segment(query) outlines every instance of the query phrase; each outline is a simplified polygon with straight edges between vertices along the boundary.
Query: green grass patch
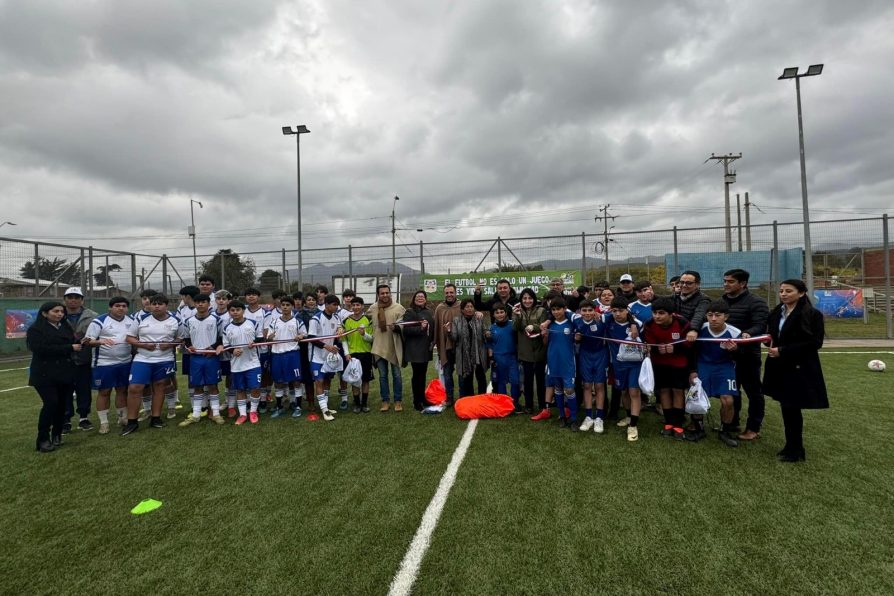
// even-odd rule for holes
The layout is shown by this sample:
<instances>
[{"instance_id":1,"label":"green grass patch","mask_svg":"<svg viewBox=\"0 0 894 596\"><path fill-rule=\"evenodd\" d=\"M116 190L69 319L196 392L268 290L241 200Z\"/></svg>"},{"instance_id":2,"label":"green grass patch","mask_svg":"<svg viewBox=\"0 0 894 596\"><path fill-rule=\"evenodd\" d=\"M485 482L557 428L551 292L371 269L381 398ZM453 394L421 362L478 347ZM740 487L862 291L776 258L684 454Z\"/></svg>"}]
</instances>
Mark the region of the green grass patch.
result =
<instances>
[{"instance_id":1,"label":"green grass patch","mask_svg":"<svg viewBox=\"0 0 894 596\"><path fill-rule=\"evenodd\" d=\"M825 354L822 358L833 408L805 413L806 464L785 465L773 457L783 443L778 406L770 400L762 439L732 450L712 437L697 445L660 438L658 417L648 412L641 420L640 442L630 444L614 425L603 435L572 433L519 417L480 422L413 590L416 594L675 593L830 593L888 594L893 592L894 462L891 436L894 377L866 370L867 354ZM2 464L0 556L3 593L308 593L385 594L466 425L449 413L426 418L412 411L362 414L339 413L335 422L262 418L261 425L146 429L128 437L75 431L56 454L35 454L33 444L39 400L31 388L0 394L6 415L0 421ZM26 385L25 362L0 364L0 390ZM165 502L162 508L141 517L128 513L140 500L151 497ZM410 403L407 377L404 402Z\"/></svg>"}]
</instances>

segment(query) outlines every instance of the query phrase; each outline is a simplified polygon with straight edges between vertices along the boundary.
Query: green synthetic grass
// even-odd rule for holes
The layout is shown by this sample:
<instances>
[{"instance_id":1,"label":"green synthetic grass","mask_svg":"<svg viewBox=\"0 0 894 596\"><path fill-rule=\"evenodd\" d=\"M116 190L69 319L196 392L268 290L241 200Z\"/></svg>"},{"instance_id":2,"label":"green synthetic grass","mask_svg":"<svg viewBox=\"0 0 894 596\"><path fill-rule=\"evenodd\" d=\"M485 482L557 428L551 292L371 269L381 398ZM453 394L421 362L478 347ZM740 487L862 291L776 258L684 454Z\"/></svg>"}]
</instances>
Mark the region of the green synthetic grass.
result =
<instances>
[{"instance_id":1,"label":"green synthetic grass","mask_svg":"<svg viewBox=\"0 0 894 596\"><path fill-rule=\"evenodd\" d=\"M889 594L894 592L894 506L894 446L891 439L894 376L866 371L867 354L825 354L822 359L832 402L831 410L805 412L806 463L787 466L773 457L782 444L778 406L770 401L762 439L732 450L713 437L694 445L660 438L658 417L648 412L641 418L640 442L629 445L620 429L609 424L606 435L572 433L519 417L480 422L420 571L414 594L534 594L583 593L756 594ZM335 423L265 418L258 426L146 429L128 437L75 431L57 453L39 454L32 450L39 400L31 388L1 394L5 416L0 420L1 486L0 593L194 593L385 594L466 425L450 413L426 418L409 409L402 413L338 414ZM141 517L128 513L140 500L151 497L165 502L162 508ZM0 390L25 385L25 371L0 372ZM27 366L19 362L0 366L0 370Z\"/></svg>"},{"instance_id":2,"label":"green synthetic grass","mask_svg":"<svg viewBox=\"0 0 894 596\"><path fill-rule=\"evenodd\" d=\"M864 322L863 318L849 319L825 318L825 327L827 339L875 338L887 338L887 332L886 318L884 313L869 313L868 322Z\"/></svg>"}]
</instances>

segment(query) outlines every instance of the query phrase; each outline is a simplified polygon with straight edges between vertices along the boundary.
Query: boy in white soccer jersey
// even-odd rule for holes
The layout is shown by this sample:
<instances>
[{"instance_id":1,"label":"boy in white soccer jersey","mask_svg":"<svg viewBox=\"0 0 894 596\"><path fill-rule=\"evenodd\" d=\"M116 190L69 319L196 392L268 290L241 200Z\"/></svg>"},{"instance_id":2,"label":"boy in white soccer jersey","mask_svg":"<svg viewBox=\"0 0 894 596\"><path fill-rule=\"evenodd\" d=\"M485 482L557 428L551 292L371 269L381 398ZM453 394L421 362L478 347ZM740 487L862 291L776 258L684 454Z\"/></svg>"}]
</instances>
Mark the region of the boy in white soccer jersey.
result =
<instances>
[{"instance_id":1,"label":"boy in white soccer jersey","mask_svg":"<svg viewBox=\"0 0 894 596\"><path fill-rule=\"evenodd\" d=\"M195 315L196 309L194 300L196 296L200 294L200 289L196 286L192 285L188 285L181 288L179 291L180 302L175 312L181 324L191 317ZM190 366L190 354L183 349L181 359L181 374L186 377L187 381L189 403L191 403L195 392L195 388L189 384ZM173 391L166 396L169 412L171 414L171 408L178 409L182 409L179 399L177 377L172 378L172 387Z\"/></svg>"},{"instance_id":2,"label":"boy in white soccer jersey","mask_svg":"<svg viewBox=\"0 0 894 596\"><path fill-rule=\"evenodd\" d=\"M329 421L334 420L335 411L328 409L328 397L331 381L336 371L340 371L343 367L342 356L336 338L331 337L311 342L311 367L314 380L318 403L324 420ZM334 295L327 295L324 300L324 309L315 314L311 319L308 330L308 338L333 336L341 332L341 321L337 313L339 309L339 298Z\"/></svg>"},{"instance_id":3,"label":"boy in white soccer jersey","mask_svg":"<svg viewBox=\"0 0 894 596\"><path fill-rule=\"evenodd\" d=\"M345 288L342 292L342 297L338 313L339 319L343 322L352 315L351 307L351 302L356 295L353 289ZM340 410L348 410L348 398L347 383L342 377L342 373L339 373L339 382Z\"/></svg>"},{"instance_id":4,"label":"boy in white soccer jersey","mask_svg":"<svg viewBox=\"0 0 894 596\"><path fill-rule=\"evenodd\" d=\"M123 427L127 424L127 393L132 357L132 348L126 341L133 320L128 316L129 302L125 297L117 296L110 299L108 312L93 319L88 327L85 337L84 344L94 348L92 373L94 386L98 393L96 403L97 411L100 421L99 434L105 434L109 432L108 416L112 389L114 389L118 424Z\"/></svg>"},{"instance_id":5,"label":"boy in white soccer jersey","mask_svg":"<svg viewBox=\"0 0 894 596\"><path fill-rule=\"evenodd\" d=\"M265 326L265 321L270 312L260 304L261 291L255 288L248 288L244 291L246 308L244 315L246 319L252 320L256 322L263 333ZM265 413L267 408L267 403L269 392L269 387L273 383L270 375L271 355L268 346L260 346L258 351L262 375L261 385L259 391L260 400L258 410L259 413Z\"/></svg>"},{"instance_id":6,"label":"boy in white soccer jersey","mask_svg":"<svg viewBox=\"0 0 894 596\"><path fill-rule=\"evenodd\" d=\"M224 349L232 349L231 372L231 385L236 390L237 404L239 415L234 424L242 425L249 419L253 425L259 422L258 410L262 372L258 350L253 344L263 341L263 330L260 324L245 317L246 305L239 300L230 301L229 311L232 321L223 329L222 336ZM247 401L249 395L251 403L250 412L247 412Z\"/></svg>"},{"instance_id":7,"label":"boy in white soccer jersey","mask_svg":"<svg viewBox=\"0 0 894 596\"><path fill-rule=\"evenodd\" d=\"M707 321L699 331L696 345L697 361L697 371L690 374L690 382L694 382L696 377L701 380L703 388L708 397L720 398L721 406L721 428L719 434L720 440L730 447L738 447L734 425L734 397L740 394L736 383L735 364L732 354L739 347L731 340L741 337L741 331L737 328L726 324L730 307L724 300L716 300L708 305L706 316ZM686 438L696 442L705 436L702 417L693 416L694 431L688 434Z\"/></svg>"},{"instance_id":8,"label":"boy in white soccer jersey","mask_svg":"<svg viewBox=\"0 0 894 596\"><path fill-rule=\"evenodd\" d=\"M200 293L194 299L196 313L183 322L180 329L179 337L183 339L187 349L184 355L189 354L189 386L196 389L191 398L192 414L182 421L178 426L185 427L200 421L203 404L207 398L212 411L211 419L218 424L224 424L224 420L221 416L218 384L221 378L219 354L224 350L220 340L219 319L211 310L210 296ZM196 353L199 351L213 351L213 353Z\"/></svg>"},{"instance_id":9,"label":"boy in white soccer jersey","mask_svg":"<svg viewBox=\"0 0 894 596\"><path fill-rule=\"evenodd\" d=\"M137 347L137 353L132 364L128 392L128 421L121 433L123 437L139 429L137 417L144 389L147 385L151 387L152 394L150 427L162 429L165 425L161 418L165 387L170 376L175 370L175 348L178 343L179 321L168 310L168 298L162 294L156 294L150 298L151 316L145 317L133 324L128 332L127 343Z\"/></svg>"},{"instance_id":10,"label":"boy in white soccer jersey","mask_svg":"<svg viewBox=\"0 0 894 596\"><path fill-rule=\"evenodd\" d=\"M158 291L151 289L145 289L140 292L141 305L141 309L135 312L131 316L132 323L138 324L143 319L152 315L151 310L150 301L152 297L158 294ZM150 415L152 398L151 387L147 385L142 396L142 404L138 420L141 422L147 420Z\"/></svg>"},{"instance_id":11,"label":"boy in white soccer jersey","mask_svg":"<svg viewBox=\"0 0 894 596\"><path fill-rule=\"evenodd\" d=\"M230 369L230 362L233 354L229 351L222 351L219 356L221 370L221 374L224 380L226 392L227 418L235 418L237 413L236 406L236 390L231 388ZM228 308L230 302L233 298L232 294L226 289L220 289L215 292L215 298L216 308L214 312L218 317L220 333L231 321L231 319Z\"/></svg>"},{"instance_id":12,"label":"boy in white soccer jersey","mask_svg":"<svg viewBox=\"0 0 894 596\"><path fill-rule=\"evenodd\" d=\"M294 316L293 311L294 303L291 297L284 296L280 297L280 312L278 316L268 318L267 322L266 337L267 341L283 342L272 344L271 349L271 375L275 384L276 404L270 416L274 418L281 416L284 412L283 399L287 388L297 386L297 392L295 396L295 407L300 407L300 399L303 395L303 386L301 382L301 359L298 340L303 339L307 334L306 329L302 321Z\"/></svg>"}]
</instances>

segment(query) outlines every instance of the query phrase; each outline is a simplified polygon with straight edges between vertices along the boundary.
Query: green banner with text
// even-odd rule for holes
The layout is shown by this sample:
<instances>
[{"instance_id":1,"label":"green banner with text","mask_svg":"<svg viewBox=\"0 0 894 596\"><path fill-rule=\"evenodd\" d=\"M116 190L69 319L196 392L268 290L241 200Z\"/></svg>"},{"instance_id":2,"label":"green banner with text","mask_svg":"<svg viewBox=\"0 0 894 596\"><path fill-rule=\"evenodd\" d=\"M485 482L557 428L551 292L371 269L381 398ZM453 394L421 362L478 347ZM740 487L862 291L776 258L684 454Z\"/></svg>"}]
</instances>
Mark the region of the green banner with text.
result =
<instances>
[{"instance_id":1,"label":"green banner with text","mask_svg":"<svg viewBox=\"0 0 894 596\"><path fill-rule=\"evenodd\" d=\"M445 285L452 284L456 286L458 300L473 296L476 287L480 284L483 297L487 298L495 294L497 282L502 279L507 279L517 294L526 287L532 288L539 296L543 296L550 288L550 281L554 278L559 278L563 280L565 293L569 293L580 285L581 281L580 271L574 270L552 270L548 271L468 273L454 274L426 274L422 276L422 288L427 292L429 300L443 300L443 290Z\"/></svg>"}]
</instances>

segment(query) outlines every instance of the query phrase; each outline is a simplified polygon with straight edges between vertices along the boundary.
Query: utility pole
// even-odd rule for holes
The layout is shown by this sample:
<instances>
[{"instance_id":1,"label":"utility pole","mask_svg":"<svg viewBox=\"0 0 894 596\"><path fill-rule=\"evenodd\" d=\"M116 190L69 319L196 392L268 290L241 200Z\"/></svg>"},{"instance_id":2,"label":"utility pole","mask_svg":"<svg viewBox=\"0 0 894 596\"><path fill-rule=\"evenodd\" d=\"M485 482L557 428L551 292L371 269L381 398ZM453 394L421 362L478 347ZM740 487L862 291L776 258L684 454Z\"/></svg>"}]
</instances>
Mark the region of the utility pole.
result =
<instances>
[{"instance_id":1,"label":"utility pole","mask_svg":"<svg viewBox=\"0 0 894 596\"><path fill-rule=\"evenodd\" d=\"M750 210L751 204L749 200L749 192L745 192L745 201L744 205L745 211L746 242L746 250L750 252L751 250L751 231L750 214Z\"/></svg>"},{"instance_id":2,"label":"utility pole","mask_svg":"<svg viewBox=\"0 0 894 596\"><path fill-rule=\"evenodd\" d=\"M742 221L742 215L741 208L740 197L739 193L736 194L737 210L737 220L738 252L742 252L743 248Z\"/></svg>"},{"instance_id":3,"label":"utility pole","mask_svg":"<svg viewBox=\"0 0 894 596\"><path fill-rule=\"evenodd\" d=\"M396 274L396 238L395 215L396 203L399 199L399 196L394 196L393 203L391 218L392 227L391 231L392 239L392 258L391 275L393 278Z\"/></svg>"},{"instance_id":4,"label":"utility pole","mask_svg":"<svg viewBox=\"0 0 894 596\"><path fill-rule=\"evenodd\" d=\"M606 204L598 210L604 215L595 217L595 222L603 221L604 225L604 238L603 242L604 246L606 283L611 283L610 277L609 254L609 239L608 234L609 230L608 221L609 219L614 220L616 216L610 216L608 210L611 204Z\"/></svg>"},{"instance_id":5,"label":"utility pole","mask_svg":"<svg viewBox=\"0 0 894 596\"><path fill-rule=\"evenodd\" d=\"M736 173L729 170L729 164L742 157L741 152L737 155L730 154L721 156L717 156L712 153L708 160L714 160L723 163L724 167L725 210L725 236L726 252L732 252L731 217L731 213L729 191L729 185L736 182Z\"/></svg>"}]
</instances>

